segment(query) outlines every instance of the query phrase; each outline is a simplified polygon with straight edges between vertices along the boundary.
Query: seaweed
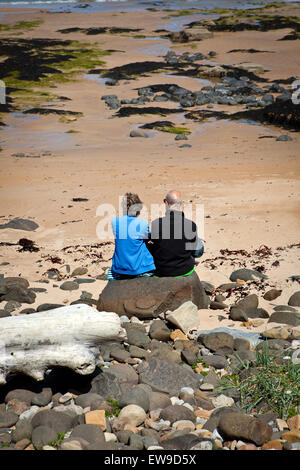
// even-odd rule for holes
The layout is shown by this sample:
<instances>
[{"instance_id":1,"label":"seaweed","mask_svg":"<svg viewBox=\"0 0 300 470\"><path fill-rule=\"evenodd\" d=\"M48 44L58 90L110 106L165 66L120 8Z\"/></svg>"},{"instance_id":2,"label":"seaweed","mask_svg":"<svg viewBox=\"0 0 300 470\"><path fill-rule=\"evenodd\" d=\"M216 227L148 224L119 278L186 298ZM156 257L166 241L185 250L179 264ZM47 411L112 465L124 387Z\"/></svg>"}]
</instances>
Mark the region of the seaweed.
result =
<instances>
[{"instance_id":1,"label":"seaweed","mask_svg":"<svg viewBox=\"0 0 300 470\"><path fill-rule=\"evenodd\" d=\"M291 100L283 102L276 102L263 108L254 109L250 109L229 114L221 111L201 110L189 112L185 114L185 118L194 120L195 121L202 121L205 119L213 118L220 119L235 120L233 121L244 119L251 120L257 122L270 124L287 129L291 129L296 131L300 130L300 106L293 104Z\"/></svg>"},{"instance_id":2,"label":"seaweed","mask_svg":"<svg viewBox=\"0 0 300 470\"><path fill-rule=\"evenodd\" d=\"M258 49L249 48L251 49L233 49L227 52L230 53L271 53L275 51L256 50Z\"/></svg>"},{"instance_id":3,"label":"seaweed","mask_svg":"<svg viewBox=\"0 0 300 470\"><path fill-rule=\"evenodd\" d=\"M298 16L285 16L275 15L277 16L262 15L241 11L239 13L231 16L221 17L213 21L213 24L206 24L207 29L211 31L218 32L228 31L232 32L248 30L252 30L266 32L266 31L290 28L298 32L300 31L300 22ZM191 28L201 25L203 26L202 22L197 21L186 25Z\"/></svg>"},{"instance_id":4,"label":"seaweed","mask_svg":"<svg viewBox=\"0 0 300 470\"><path fill-rule=\"evenodd\" d=\"M0 32L3 31L12 31L27 30L31 30L37 27L44 22L41 20L34 20L32 21L20 21L13 25L8 25L0 24Z\"/></svg>"},{"instance_id":5,"label":"seaweed","mask_svg":"<svg viewBox=\"0 0 300 470\"><path fill-rule=\"evenodd\" d=\"M73 28L68 28L57 30L57 32L64 34L69 34L75 32L81 32L87 35L109 34L119 34L123 33L138 32L143 30L140 28L133 28L111 27L92 27L88 28L72 27Z\"/></svg>"},{"instance_id":6,"label":"seaweed","mask_svg":"<svg viewBox=\"0 0 300 470\"><path fill-rule=\"evenodd\" d=\"M300 33L294 30L295 31L292 31L286 35L279 39L278 40L278 41L291 40L296 40L300 39Z\"/></svg>"},{"instance_id":7,"label":"seaweed","mask_svg":"<svg viewBox=\"0 0 300 470\"><path fill-rule=\"evenodd\" d=\"M257 122L273 124L274 125L288 129L292 129L298 131L300 130L300 109L299 105L293 104L291 100L284 102L276 102L261 109L253 109L235 113L229 117L232 119L250 119Z\"/></svg>"},{"instance_id":8,"label":"seaweed","mask_svg":"<svg viewBox=\"0 0 300 470\"><path fill-rule=\"evenodd\" d=\"M47 115L51 114L60 115L66 115L81 116L82 114L81 112L77 112L73 111L56 109L50 108L52 109L44 108L34 108L30 109L23 111L23 114L32 114Z\"/></svg>"},{"instance_id":9,"label":"seaweed","mask_svg":"<svg viewBox=\"0 0 300 470\"><path fill-rule=\"evenodd\" d=\"M98 73L102 74L102 77L112 78L117 80L134 78L136 76L145 76L146 73L154 72L162 70L181 70L183 65L177 64L175 66L167 63L163 61L146 61L142 62L138 62L130 63L107 70L103 69L92 70L87 73Z\"/></svg>"},{"instance_id":10,"label":"seaweed","mask_svg":"<svg viewBox=\"0 0 300 470\"><path fill-rule=\"evenodd\" d=\"M156 122L146 124L142 126L139 126L143 129L154 129L159 131L171 133L176 134L187 135L191 133L192 132L183 127L179 127L174 125L175 124L170 121L154 121Z\"/></svg>"},{"instance_id":11,"label":"seaweed","mask_svg":"<svg viewBox=\"0 0 300 470\"><path fill-rule=\"evenodd\" d=\"M3 57L0 70L0 80L4 80L6 87L6 105L0 105L0 112L6 113L18 108L12 104L15 102L24 107L24 103L36 106L45 100L45 95L49 99L56 98L60 98L52 94L46 94L37 89L43 87L51 87L57 83L64 83L75 80L78 74L93 67L105 64L99 57L110 53L93 45L67 40L36 38L27 39L5 38L0 38L0 57ZM63 97L64 100L69 99Z\"/></svg>"},{"instance_id":12,"label":"seaweed","mask_svg":"<svg viewBox=\"0 0 300 470\"><path fill-rule=\"evenodd\" d=\"M179 110L178 109L174 109L158 107L146 107L140 108L142 107L128 106L124 107L120 108L117 113L115 113L116 118L117 117L128 117L134 115L150 115L154 114L158 115L165 116L169 114L176 113L184 111L183 109Z\"/></svg>"}]
</instances>

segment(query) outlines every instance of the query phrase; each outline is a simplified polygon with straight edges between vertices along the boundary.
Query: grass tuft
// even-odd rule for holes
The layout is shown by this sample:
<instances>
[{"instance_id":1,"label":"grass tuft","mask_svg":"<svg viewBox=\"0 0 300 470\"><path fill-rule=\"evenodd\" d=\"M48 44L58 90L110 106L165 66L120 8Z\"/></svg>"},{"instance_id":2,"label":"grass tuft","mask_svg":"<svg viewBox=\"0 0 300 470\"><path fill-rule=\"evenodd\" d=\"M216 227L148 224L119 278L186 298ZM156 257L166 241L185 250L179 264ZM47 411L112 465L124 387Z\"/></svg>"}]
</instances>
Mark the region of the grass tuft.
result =
<instances>
[{"instance_id":1,"label":"grass tuft","mask_svg":"<svg viewBox=\"0 0 300 470\"><path fill-rule=\"evenodd\" d=\"M230 388L235 388L239 390L241 395L241 406L247 413L258 412L263 413L270 410L278 414L280 418L287 419L299 413L300 409L300 391L299 387L300 379L300 366L292 363L290 359L280 361L269 353L268 343L260 350L256 349L256 358L251 367L249 363L243 364L244 368L248 369L249 373L247 378L241 380L239 375L229 375L222 378L219 391Z\"/></svg>"}]
</instances>

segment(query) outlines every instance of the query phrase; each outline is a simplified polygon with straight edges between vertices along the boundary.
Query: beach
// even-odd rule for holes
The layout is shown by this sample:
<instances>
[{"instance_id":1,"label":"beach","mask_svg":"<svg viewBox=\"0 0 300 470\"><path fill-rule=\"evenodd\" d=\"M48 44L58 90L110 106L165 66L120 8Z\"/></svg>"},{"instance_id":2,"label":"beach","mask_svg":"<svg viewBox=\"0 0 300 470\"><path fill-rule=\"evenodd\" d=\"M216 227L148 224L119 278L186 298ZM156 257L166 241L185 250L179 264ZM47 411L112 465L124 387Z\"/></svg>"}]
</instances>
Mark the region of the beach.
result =
<instances>
[{"instance_id":1,"label":"beach","mask_svg":"<svg viewBox=\"0 0 300 470\"><path fill-rule=\"evenodd\" d=\"M162 84L174 84L195 92L210 83L209 79L180 76L173 72L142 73L130 80L120 80L118 86L110 86L97 74L83 73L76 75L76 80L53 84L44 90L69 99L65 101L56 98L39 104L43 108L83 113L64 121L57 115L24 114L16 109L5 115L5 125L1 132L1 224L18 217L34 220L39 227L29 236L45 253L59 251L66 246L85 245L102 242L97 235L97 208L103 204L110 204L118 211L120 197L127 191L139 193L151 222L151 204L160 204L168 190L178 187L186 204L203 206L203 225L200 229L206 241L205 255L197 270L204 281L211 273L204 261L216 257L221 249L254 251L263 244L273 249L299 243L299 134L293 129L286 130L274 125L247 120L209 119L199 122L186 118L182 107L170 102L156 104L168 108L178 107L178 113L165 117L146 115L116 116L116 110L110 110L101 96L114 93L121 99L136 99L138 88ZM260 64L266 72L258 75L271 82L299 76L296 41L278 41L290 29L279 29L267 31L215 32L211 38L179 44L154 32L167 26L170 30L178 28L178 18L188 23L198 15L175 17L168 11L87 12L83 10L66 14L37 9L23 13L21 9L2 8L4 25L11 26L23 20L41 23L28 31L1 31L1 37L33 39L41 38L68 40L95 44L103 50L114 51L103 57L105 70L131 63L162 60L169 50L178 55L217 52L210 60L213 64L235 65L244 62ZM44 264L36 270L36 253L16 253L15 248L1 246L2 261L11 263L2 267L5 277L17 272L34 282L46 271ZM147 138L131 138L130 131L159 119L170 120L177 126L185 126L191 133L188 137L189 148L179 146L187 142L174 140L174 134L152 130ZM9 229L1 229L1 242L16 243L27 232ZM125 23L130 32L86 35L83 28L123 28ZM298 273L299 257L284 250L281 254L289 264L292 275ZM215 104L214 110L229 112L243 107ZM275 271L277 279L285 282L286 272L277 267ZM237 47L241 50L264 50L255 54L244 52L228 53ZM293 140L284 142L275 139L282 134L288 134ZM76 27L82 30L63 34L57 31ZM298 7L290 5L284 14L294 14ZM75 197L86 201L72 202Z\"/></svg>"},{"instance_id":2,"label":"beach","mask_svg":"<svg viewBox=\"0 0 300 470\"><path fill-rule=\"evenodd\" d=\"M300 326L300 239L300 123L299 4L288 2L241 3L216 1L212 2L146 2L0 3L0 320L14 340L8 345L5 331L0 331L0 448L36 450L236 450L299 449L299 402L272 403L281 389L277 384L269 401L260 400L244 415L239 393L226 386L219 392L222 377L235 386L250 377L259 356L256 348L269 344L278 372L287 364L287 355L299 352ZM165 211L163 199L172 188L182 192L184 213L197 222L199 236L205 240L205 250L195 269L201 284L201 308L185 301L186 316L181 323L180 311L157 310L171 301L167 293L133 292L127 314L96 310L101 294L111 287L116 305L118 296L106 278L115 249L110 225L112 217L120 215L120 200L126 192L137 193L144 203L140 218L150 222ZM98 314L98 330L105 315L128 336L118 344L112 341L99 346L96 332L87 338L88 321ZM20 325L24 318L41 325L41 340L37 333L23 346L20 334L13 338L10 325ZM66 324L47 336L55 310L66 316ZM35 359L21 369L12 365L29 352ZM58 371L48 369L47 354L57 356ZM291 398L298 393L293 376L286 392ZM65 349L59 337L66 328L64 339L75 332ZM73 366L68 356L72 346L76 352ZM90 364L94 373L83 377ZM65 366L78 372L63 371L59 368ZM222 414L222 406L233 413ZM153 304L157 294L161 305ZM146 317L147 307L155 309Z\"/></svg>"}]
</instances>

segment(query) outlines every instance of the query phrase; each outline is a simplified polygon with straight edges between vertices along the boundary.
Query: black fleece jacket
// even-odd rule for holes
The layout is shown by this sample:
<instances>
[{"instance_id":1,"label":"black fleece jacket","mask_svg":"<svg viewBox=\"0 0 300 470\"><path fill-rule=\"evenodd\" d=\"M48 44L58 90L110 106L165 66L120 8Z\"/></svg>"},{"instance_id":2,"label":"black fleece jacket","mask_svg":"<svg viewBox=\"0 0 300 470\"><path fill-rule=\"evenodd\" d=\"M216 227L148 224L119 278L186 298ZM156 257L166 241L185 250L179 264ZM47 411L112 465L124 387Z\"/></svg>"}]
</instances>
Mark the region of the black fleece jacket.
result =
<instances>
[{"instance_id":1,"label":"black fleece jacket","mask_svg":"<svg viewBox=\"0 0 300 470\"><path fill-rule=\"evenodd\" d=\"M156 270L156 274L160 277L173 276L177 276L185 274L194 268L195 262L192 254L196 247L197 239L197 227L195 223L185 217L183 211L171 210L167 210L165 217L156 219L152 222L151 227L150 244L148 241L147 246L154 259Z\"/></svg>"}]
</instances>

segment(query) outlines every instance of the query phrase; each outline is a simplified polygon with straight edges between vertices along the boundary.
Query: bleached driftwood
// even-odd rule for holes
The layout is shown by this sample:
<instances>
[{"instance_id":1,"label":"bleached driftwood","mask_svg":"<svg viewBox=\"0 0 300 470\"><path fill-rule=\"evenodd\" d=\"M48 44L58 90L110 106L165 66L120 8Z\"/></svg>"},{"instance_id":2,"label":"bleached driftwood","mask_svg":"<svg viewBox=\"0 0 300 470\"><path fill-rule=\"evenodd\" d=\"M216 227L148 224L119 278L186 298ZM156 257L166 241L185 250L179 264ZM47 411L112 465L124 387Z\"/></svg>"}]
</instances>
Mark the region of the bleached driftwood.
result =
<instances>
[{"instance_id":1,"label":"bleached driftwood","mask_svg":"<svg viewBox=\"0 0 300 470\"><path fill-rule=\"evenodd\" d=\"M96 366L96 357L99 353L99 344L108 341L121 341L127 336L121 325L119 316L113 312L100 312L96 309L85 304L76 304L51 310L25 315L6 317L0 319L0 384L6 383L6 377L11 374L20 373L30 376L39 381L43 380L45 371L56 366L67 367L79 374L84 375L92 373Z\"/></svg>"}]
</instances>

